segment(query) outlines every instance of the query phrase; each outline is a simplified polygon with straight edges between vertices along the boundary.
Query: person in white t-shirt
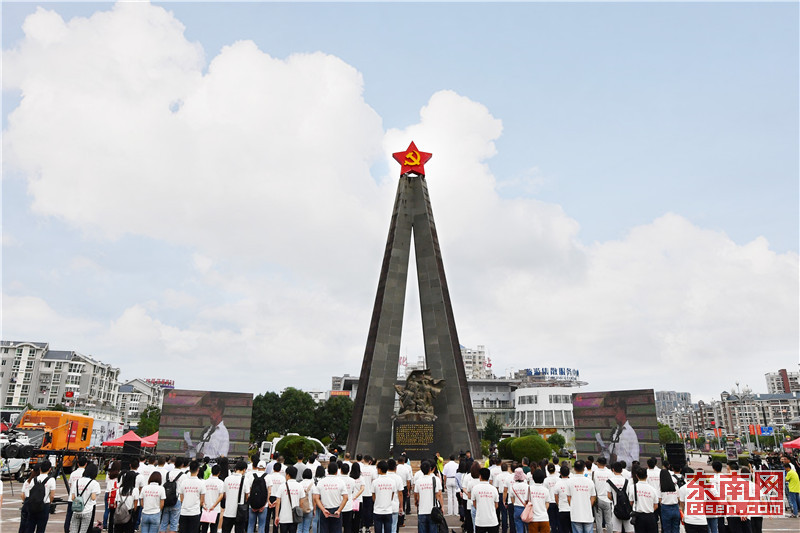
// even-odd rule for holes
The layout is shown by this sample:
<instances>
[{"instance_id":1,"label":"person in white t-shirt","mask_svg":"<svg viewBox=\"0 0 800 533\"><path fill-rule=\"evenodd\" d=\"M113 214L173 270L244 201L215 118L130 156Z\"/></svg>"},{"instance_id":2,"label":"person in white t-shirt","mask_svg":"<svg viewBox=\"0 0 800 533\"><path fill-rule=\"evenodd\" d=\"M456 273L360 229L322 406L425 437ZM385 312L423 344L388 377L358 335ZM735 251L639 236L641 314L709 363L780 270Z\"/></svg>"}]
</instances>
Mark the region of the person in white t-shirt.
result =
<instances>
[{"instance_id":1,"label":"person in white t-shirt","mask_svg":"<svg viewBox=\"0 0 800 533\"><path fill-rule=\"evenodd\" d=\"M387 475L394 478L400 489L399 493L392 499L392 522L391 531L393 532L398 531L398 524L404 525L404 521L400 523L401 508L404 507L403 486L403 481L401 476L397 472L397 462L393 459L389 459L387 462Z\"/></svg>"},{"instance_id":2,"label":"person in white t-shirt","mask_svg":"<svg viewBox=\"0 0 800 533\"><path fill-rule=\"evenodd\" d=\"M304 514L303 521L298 526L299 533L310 533L311 524L315 514L313 500L312 489L314 486L313 473L311 468L306 468L303 473L303 477L300 483L306 493L307 507L310 510Z\"/></svg>"},{"instance_id":3,"label":"person in white t-shirt","mask_svg":"<svg viewBox=\"0 0 800 533\"><path fill-rule=\"evenodd\" d=\"M473 461L470 467L469 474L465 474L462 478L462 494L467 503L467 513L469 513L473 531L475 530L475 520L476 512L471 495L471 489L480 482L480 466L477 461Z\"/></svg>"},{"instance_id":4,"label":"person in white t-shirt","mask_svg":"<svg viewBox=\"0 0 800 533\"><path fill-rule=\"evenodd\" d=\"M456 495L458 490L458 486L456 477L458 466L455 455L451 455L448 462L444 465L442 474L443 474L445 485L445 489L447 496L447 515L458 515L458 504Z\"/></svg>"},{"instance_id":5,"label":"person in white t-shirt","mask_svg":"<svg viewBox=\"0 0 800 533\"><path fill-rule=\"evenodd\" d=\"M361 516L361 527L368 529L374 525L374 501L372 491L372 485L377 476L377 472L374 466L370 464L372 460L371 455L365 455L360 462L361 476L364 482L364 491L362 495L362 502L360 514Z\"/></svg>"},{"instance_id":6,"label":"person in white t-shirt","mask_svg":"<svg viewBox=\"0 0 800 533\"><path fill-rule=\"evenodd\" d=\"M559 522L559 533L571 533L570 507L567 487L570 477L570 467L565 465L560 467L559 472L560 476L553 488L553 496L558 508Z\"/></svg>"},{"instance_id":7,"label":"person in white t-shirt","mask_svg":"<svg viewBox=\"0 0 800 533\"><path fill-rule=\"evenodd\" d=\"M654 457L652 457L647 460L647 465L648 467L646 471L647 477L646 481L650 486L654 488L659 499L661 496L660 488L661 484L661 469L658 465L658 460Z\"/></svg>"},{"instance_id":8,"label":"person in white t-shirt","mask_svg":"<svg viewBox=\"0 0 800 533\"><path fill-rule=\"evenodd\" d=\"M552 463L549 463L546 468L547 474L543 484L545 488L549 491L548 508L547 508L551 531L555 531L560 533L559 526L558 507L555 501L554 492L555 486L558 480L558 475L556 471L556 465Z\"/></svg>"},{"instance_id":9,"label":"person in white t-shirt","mask_svg":"<svg viewBox=\"0 0 800 533\"><path fill-rule=\"evenodd\" d=\"M219 478L220 470L220 466L215 464L211 469L211 476L204 481L205 488L204 507L204 511L212 511L217 513L217 519L212 522L201 522L200 529L201 533L207 533L210 528L211 533L216 533L219 515L221 508L220 503L225 493L224 482Z\"/></svg>"},{"instance_id":10,"label":"person in white t-shirt","mask_svg":"<svg viewBox=\"0 0 800 533\"><path fill-rule=\"evenodd\" d=\"M579 459L574 465L574 476L570 478L567 484L567 495L570 506L570 517L573 533L593 533L594 515L592 508L596 500L596 489L594 484L591 479L585 477L585 463Z\"/></svg>"},{"instance_id":11,"label":"person in white t-shirt","mask_svg":"<svg viewBox=\"0 0 800 533\"><path fill-rule=\"evenodd\" d=\"M680 529L681 521L679 506L678 488L672 475L667 468L661 470L660 475L660 506L659 511L663 533L679 533Z\"/></svg>"},{"instance_id":12,"label":"person in white t-shirt","mask_svg":"<svg viewBox=\"0 0 800 533\"><path fill-rule=\"evenodd\" d=\"M181 505L179 524L179 531L182 533L199 533L201 512L204 505L205 494L206 492L204 480L198 478L199 462L193 459L189 464L189 477L182 479L178 486L178 493Z\"/></svg>"},{"instance_id":13,"label":"person in white t-shirt","mask_svg":"<svg viewBox=\"0 0 800 533\"><path fill-rule=\"evenodd\" d=\"M430 462L426 461L422 461L420 468L422 475L417 481L414 487L414 493L415 505L418 515L418 533L436 533L438 529L431 519L431 513L434 506L434 500L438 502L440 508L443 508L442 488L440 479L431 473L432 466Z\"/></svg>"},{"instance_id":14,"label":"person in white t-shirt","mask_svg":"<svg viewBox=\"0 0 800 533\"><path fill-rule=\"evenodd\" d=\"M508 484L512 481L513 476L509 471L508 464L503 462L499 457L494 459L496 469L494 474L490 474L490 482L498 491L500 498L498 510L500 523L500 532L507 533L509 526L509 511L504 497ZM512 512L510 520L513 520L513 507Z\"/></svg>"},{"instance_id":15,"label":"person in white t-shirt","mask_svg":"<svg viewBox=\"0 0 800 533\"><path fill-rule=\"evenodd\" d=\"M372 482L373 506L373 519L375 527L375 533L394 533L392 530L393 516L393 502L398 501L402 498L402 486L399 477L388 475L388 465L387 461L382 460L377 463L378 477Z\"/></svg>"},{"instance_id":16,"label":"person in white t-shirt","mask_svg":"<svg viewBox=\"0 0 800 533\"><path fill-rule=\"evenodd\" d=\"M154 470L148 479L148 483L140 492L140 498L142 511L141 518L141 533L158 533L161 517L161 512L164 506L165 495L165 491L161 483L161 472Z\"/></svg>"},{"instance_id":17,"label":"person in white t-shirt","mask_svg":"<svg viewBox=\"0 0 800 533\"><path fill-rule=\"evenodd\" d=\"M138 475L134 470L129 470L121 473L119 487L115 503L114 528L114 533L133 533L138 512L138 506L140 498L140 492L137 486ZM123 512L123 508L128 511L130 517L127 521L123 521L118 514Z\"/></svg>"},{"instance_id":18,"label":"person in white t-shirt","mask_svg":"<svg viewBox=\"0 0 800 533\"><path fill-rule=\"evenodd\" d=\"M611 504L612 510L618 501L617 491L624 492L632 506L634 501L634 485L632 481L626 478L623 474L625 470L622 462L617 461L612 467L614 474L607 482L606 494ZM634 529L629 519L625 520L619 519L612 511L611 529L615 533L632 533Z\"/></svg>"},{"instance_id":19,"label":"person in white t-shirt","mask_svg":"<svg viewBox=\"0 0 800 533\"><path fill-rule=\"evenodd\" d=\"M293 522L293 507L302 505L301 501L306 498L306 494L301 484L296 481L297 473L297 468L293 466L288 466L285 475L286 482L278 487L277 491L272 495L276 497L275 525L279 527L281 533L296 533L298 523Z\"/></svg>"},{"instance_id":20,"label":"person in white t-shirt","mask_svg":"<svg viewBox=\"0 0 800 533\"><path fill-rule=\"evenodd\" d=\"M517 468L512 476L512 480L504 492L504 498L512 506L512 520L514 521L515 531L524 533L527 529L526 524L521 520L521 515L529 499L530 493L530 488L524 472L522 468Z\"/></svg>"},{"instance_id":21,"label":"person in white t-shirt","mask_svg":"<svg viewBox=\"0 0 800 533\"><path fill-rule=\"evenodd\" d=\"M634 473L637 479L635 490L635 496L633 504L633 509L636 514L636 520L634 526L635 533L657 533L658 529L656 517L655 513L658 508L659 497L655 489L647 482L648 478L648 472L643 468L639 467Z\"/></svg>"},{"instance_id":22,"label":"person in white t-shirt","mask_svg":"<svg viewBox=\"0 0 800 533\"><path fill-rule=\"evenodd\" d=\"M686 533L708 533L708 522L706 516L702 513L688 512L686 507L687 497L689 490L688 486L684 483L678 490L680 509L683 515L684 526ZM682 473L685 477L689 474L693 474L694 470L687 466L683 468ZM698 491L699 497L704 497L704 491Z\"/></svg>"},{"instance_id":23,"label":"person in white t-shirt","mask_svg":"<svg viewBox=\"0 0 800 533\"><path fill-rule=\"evenodd\" d=\"M322 516L319 521L319 533L342 533L342 524L341 513L348 499L347 488L344 482L337 476L338 472L338 465L334 462L330 462L328 466L328 475L318 480L312 491L314 498L315 508L322 512Z\"/></svg>"},{"instance_id":24,"label":"person in white t-shirt","mask_svg":"<svg viewBox=\"0 0 800 533\"><path fill-rule=\"evenodd\" d=\"M592 472L592 478L595 485L597 498L595 509L596 533L602 533L604 523L607 532L611 533L612 529L612 516L613 516L611 503L608 497L608 486L607 482L613 475L610 468L607 465L607 460L605 456L600 456L595 463L595 468Z\"/></svg>"},{"instance_id":25,"label":"person in white t-shirt","mask_svg":"<svg viewBox=\"0 0 800 533\"><path fill-rule=\"evenodd\" d=\"M23 487L23 496L30 499L30 495L34 488L42 484L44 485L44 496L42 502L43 504L41 510L33 509L31 502L27 502L28 506L28 528L27 533L33 533L35 528L36 533L45 533L46 528L49 517L49 510L50 504L55 496L56 483L54 478L50 476L52 466L49 460L45 459L39 463L40 473L28 482L27 488Z\"/></svg>"},{"instance_id":26,"label":"person in white t-shirt","mask_svg":"<svg viewBox=\"0 0 800 533\"><path fill-rule=\"evenodd\" d=\"M71 486L69 498L72 503L73 509L72 518L70 524L70 533L86 533L91 525L91 519L96 503L97 498L101 491L99 483L95 480L98 471L97 465L89 462L86 466L82 477L78 478ZM78 498L83 501L83 509L78 511L76 501Z\"/></svg>"},{"instance_id":27,"label":"person in white t-shirt","mask_svg":"<svg viewBox=\"0 0 800 533\"><path fill-rule=\"evenodd\" d=\"M234 473L228 475L224 480L225 502L225 506L223 509L222 533L230 533L234 526L236 533L244 533L245 527L244 523L237 522L237 508L239 504L243 504L246 500L245 483L245 473L247 469L247 463L242 460L237 460L234 466Z\"/></svg>"},{"instance_id":28,"label":"person in white t-shirt","mask_svg":"<svg viewBox=\"0 0 800 533\"><path fill-rule=\"evenodd\" d=\"M71 473L68 480L69 488L69 492L71 493L73 485L78 479L82 477L86 466L89 462L86 456L81 456L76 459L77 466ZM72 506L70 502L67 507L64 526L65 533L69 532L72 514Z\"/></svg>"},{"instance_id":29,"label":"person in white t-shirt","mask_svg":"<svg viewBox=\"0 0 800 533\"><path fill-rule=\"evenodd\" d=\"M342 462L339 476L345 484L347 490L348 498L346 503L342 510L342 527L344 532L349 533L353 531L353 526L354 504L357 496L356 491L360 496L360 492L364 490L362 486L357 492L355 479L349 475L351 464Z\"/></svg>"},{"instance_id":30,"label":"person in white t-shirt","mask_svg":"<svg viewBox=\"0 0 800 533\"><path fill-rule=\"evenodd\" d=\"M480 481L470 488L470 498L473 503L475 511L475 533L497 533L499 528L499 522L497 516L497 509L499 502L499 495L497 489L489 483L490 473L489 468L480 468L479 473Z\"/></svg>"},{"instance_id":31,"label":"person in white t-shirt","mask_svg":"<svg viewBox=\"0 0 800 533\"><path fill-rule=\"evenodd\" d=\"M413 470L407 461L407 457L403 454L398 458L396 472L401 478L403 485L403 508L404 514L408 514L411 512L410 499L411 489L412 491L411 480L413 476Z\"/></svg>"},{"instance_id":32,"label":"person in white t-shirt","mask_svg":"<svg viewBox=\"0 0 800 533\"><path fill-rule=\"evenodd\" d=\"M549 507L550 492L543 484L547 475L540 467L532 472L533 484L530 488L530 501L533 507L533 520L529 525L528 529L529 533L550 533L550 523L549 516L547 511Z\"/></svg>"}]
</instances>

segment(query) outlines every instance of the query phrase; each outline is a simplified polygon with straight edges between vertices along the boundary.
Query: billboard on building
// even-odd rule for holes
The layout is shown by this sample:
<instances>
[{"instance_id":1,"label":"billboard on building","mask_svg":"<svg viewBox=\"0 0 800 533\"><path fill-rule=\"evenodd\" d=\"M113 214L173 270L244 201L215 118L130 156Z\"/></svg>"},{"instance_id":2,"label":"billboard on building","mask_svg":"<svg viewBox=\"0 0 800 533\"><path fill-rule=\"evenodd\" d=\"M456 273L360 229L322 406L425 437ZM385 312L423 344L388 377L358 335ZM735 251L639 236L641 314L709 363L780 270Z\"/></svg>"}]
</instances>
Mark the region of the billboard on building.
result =
<instances>
[{"instance_id":1,"label":"billboard on building","mask_svg":"<svg viewBox=\"0 0 800 533\"><path fill-rule=\"evenodd\" d=\"M605 456L610 464L616 461L625 461L629 470L633 461L645 462L648 457L660 457L660 449L654 390L635 390L577 393L572 395L576 448L579 459L585 459L590 455L596 457Z\"/></svg>"},{"instance_id":2,"label":"billboard on building","mask_svg":"<svg viewBox=\"0 0 800 533\"><path fill-rule=\"evenodd\" d=\"M158 453L182 455L195 458L210 457L246 457L249 446L253 396L248 393L239 393L175 389L165 392L160 421L158 447Z\"/></svg>"}]
</instances>

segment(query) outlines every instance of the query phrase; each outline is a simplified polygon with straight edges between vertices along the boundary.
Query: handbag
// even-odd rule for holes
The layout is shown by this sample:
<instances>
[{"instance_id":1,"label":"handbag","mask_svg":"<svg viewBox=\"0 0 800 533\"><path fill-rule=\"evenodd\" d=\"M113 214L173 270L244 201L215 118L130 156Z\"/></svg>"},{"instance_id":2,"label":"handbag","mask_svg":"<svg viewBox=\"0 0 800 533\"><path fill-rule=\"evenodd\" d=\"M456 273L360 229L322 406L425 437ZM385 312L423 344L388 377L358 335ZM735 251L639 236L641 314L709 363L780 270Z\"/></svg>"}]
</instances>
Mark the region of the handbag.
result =
<instances>
[{"instance_id":1,"label":"handbag","mask_svg":"<svg viewBox=\"0 0 800 533\"><path fill-rule=\"evenodd\" d=\"M247 523L249 519L249 505L246 503L242 503L242 494L244 482L245 482L244 475L241 476L241 477L237 500L236 523L238 524Z\"/></svg>"},{"instance_id":2,"label":"handbag","mask_svg":"<svg viewBox=\"0 0 800 533\"><path fill-rule=\"evenodd\" d=\"M522 512L520 518L525 523L530 523L534 521L534 514L533 505L531 499L531 495L530 486L528 486L529 492L528 496L528 500L523 511Z\"/></svg>"},{"instance_id":3,"label":"handbag","mask_svg":"<svg viewBox=\"0 0 800 533\"><path fill-rule=\"evenodd\" d=\"M305 512L300 505L294 505L292 501L292 497L291 492L289 487L289 483L287 480L285 487L292 510L292 523L297 524L303 522Z\"/></svg>"},{"instance_id":4,"label":"handbag","mask_svg":"<svg viewBox=\"0 0 800 533\"><path fill-rule=\"evenodd\" d=\"M431 491L432 489L433 506L431 510L430 517L431 521L438 526L439 525L443 524L447 525L442 510L436 497L435 484L436 486L436 478L433 476L431 476L432 486Z\"/></svg>"},{"instance_id":5,"label":"handbag","mask_svg":"<svg viewBox=\"0 0 800 533\"><path fill-rule=\"evenodd\" d=\"M636 482L634 482L634 509L631 514L630 521L630 525L635 525L637 521L638 516L638 512L636 510L637 505L638 501L638 492L636 486Z\"/></svg>"},{"instance_id":6,"label":"handbag","mask_svg":"<svg viewBox=\"0 0 800 533\"><path fill-rule=\"evenodd\" d=\"M203 509L201 514L200 523L207 523L212 524L217 522L218 511L214 509Z\"/></svg>"}]
</instances>

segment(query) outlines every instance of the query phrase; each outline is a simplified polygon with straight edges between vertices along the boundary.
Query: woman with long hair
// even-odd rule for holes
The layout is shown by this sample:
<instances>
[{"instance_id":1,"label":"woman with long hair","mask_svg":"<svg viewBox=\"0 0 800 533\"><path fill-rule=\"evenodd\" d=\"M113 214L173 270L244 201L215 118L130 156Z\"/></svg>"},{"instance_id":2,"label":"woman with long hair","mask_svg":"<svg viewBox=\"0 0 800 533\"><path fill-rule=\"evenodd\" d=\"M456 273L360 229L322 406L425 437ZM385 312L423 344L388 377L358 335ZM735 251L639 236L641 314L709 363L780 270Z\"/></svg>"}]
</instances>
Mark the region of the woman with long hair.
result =
<instances>
[{"instance_id":1,"label":"woman with long hair","mask_svg":"<svg viewBox=\"0 0 800 533\"><path fill-rule=\"evenodd\" d=\"M314 512L314 518L313 529L314 533L319 533L320 529L320 525L322 517L322 511L315 506L313 506ZM314 477L314 484L316 485L318 481L326 476L326 471L325 467L321 466L317 466Z\"/></svg>"},{"instance_id":2,"label":"woman with long hair","mask_svg":"<svg viewBox=\"0 0 800 533\"><path fill-rule=\"evenodd\" d=\"M310 468L306 468L303 472L302 479L300 483L307 496L310 511L304 514L303 521L299 524L297 529L298 533L309 533L311 528L311 524L315 514L312 494L311 490L314 485L313 474Z\"/></svg>"},{"instance_id":3,"label":"woman with long hair","mask_svg":"<svg viewBox=\"0 0 800 533\"><path fill-rule=\"evenodd\" d=\"M116 507L116 500L122 466L121 460L113 460L108 466L106 474L105 509L103 519L103 529L107 529L109 533L114 533L113 509ZM108 519L110 515L111 520Z\"/></svg>"},{"instance_id":4,"label":"woman with long hair","mask_svg":"<svg viewBox=\"0 0 800 533\"><path fill-rule=\"evenodd\" d=\"M69 498L72 503L72 507L73 511L70 523L70 533L86 533L91 525L93 513L96 504L96 500L101 491L100 484L95 480L98 470L96 463L87 463L82 477L78 479L72 487ZM79 501L82 508L79 510Z\"/></svg>"},{"instance_id":5,"label":"woman with long hair","mask_svg":"<svg viewBox=\"0 0 800 533\"><path fill-rule=\"evenodd\" d=\"M661 469L660 474L660 481L661 499L660 510L662 525L662 533L679 533L681 520L679 507L677 487L671 473L666 469Z\"/></svg>"},{"instance_id":6,"label":"woman with long hair","mask_svg":"<svg viewBox=\"0 0 800 533\"><path fill-rule=\"evenodd\" d=\"M360 532L361 528L361 507L363 500L362 494L365 488L365 482L361 475L361 465L357 462L353 462L351 466L349 475L354 481L354 491L352 495L349 495L353 500L352 531L355 532Z\"/></svg>"},{"instance_id":7,"label":"woman with long hair","mask_svg":"<svg viewBox=\"0 0 800 533\"><path fill-rule=\"evenodd\" d=\"M136 487L137 472L130 470L122 474L116 502L118 509L122 504L129 511L131 517L136 515L138 504L140 497L139 491ZM135 520L131 518L123 523L117 523L115 513L115 527L117 533L132 533L135 525Z\"/></svg>"}]
</instances>

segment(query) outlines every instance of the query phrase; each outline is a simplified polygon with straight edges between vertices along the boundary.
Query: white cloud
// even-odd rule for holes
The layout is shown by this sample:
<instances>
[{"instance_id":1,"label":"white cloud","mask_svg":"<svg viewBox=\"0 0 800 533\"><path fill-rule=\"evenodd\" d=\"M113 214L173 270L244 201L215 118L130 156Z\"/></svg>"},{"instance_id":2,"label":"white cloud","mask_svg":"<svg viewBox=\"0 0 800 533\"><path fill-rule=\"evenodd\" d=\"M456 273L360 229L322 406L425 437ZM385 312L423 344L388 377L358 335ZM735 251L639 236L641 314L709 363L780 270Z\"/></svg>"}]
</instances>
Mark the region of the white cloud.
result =
<instances>
[{"instance_id":1,"label":"white cloud","mask_svg":"<svg viewBox=\"0 0 800 533\"><path fill-rule=\"evenodd\" d=\"M64 20L41 8L25 22L26 40L4 55L4 87L23 91L4 136L5 165L25 173L35 212L80 228L99 246L128 234L164 241L193 251L191 268L154 262L154 268L180 271L191 283L167 288L156 301L125 300L123 312L104 321L80 319L81 301L68 310L49 308L46 297L7 295L3 302L5 337L50 341L53 347L90 353L124 367L125 376L167 374L181 386L259 391L293 385L308 388L326 387L330 374L359 371L395 188L397 166L391 161L392 176L371 177L370 165L415 141L422 150L434 152L427 176L462 344L489 346L497 369L562 364L581 368L592 388L655 387L717 392L738 376L755 374L752 385L758 390L764 372L796 363L798 344L798 255L773 253L763 238L740 247L722 233L698 228L677 214L667 214L615 241L586 245L579 240L579 224L558 206L529 198L503 198L486 162L494 155L503 124L484 106L452 91L438 91L421 110L419 122L401 130L383 131L380 118L363 99L364 81L359 72L336 57L316 52L277 60L247 41L232 43L206 65L201 48L185 39L182 25L163 8L127 2L87 19ZM419 329L410 319L403 339L412 359L422 344ZM419 314L417 302L408 303L409 318Z\"/></svg>"}]
</instances>

